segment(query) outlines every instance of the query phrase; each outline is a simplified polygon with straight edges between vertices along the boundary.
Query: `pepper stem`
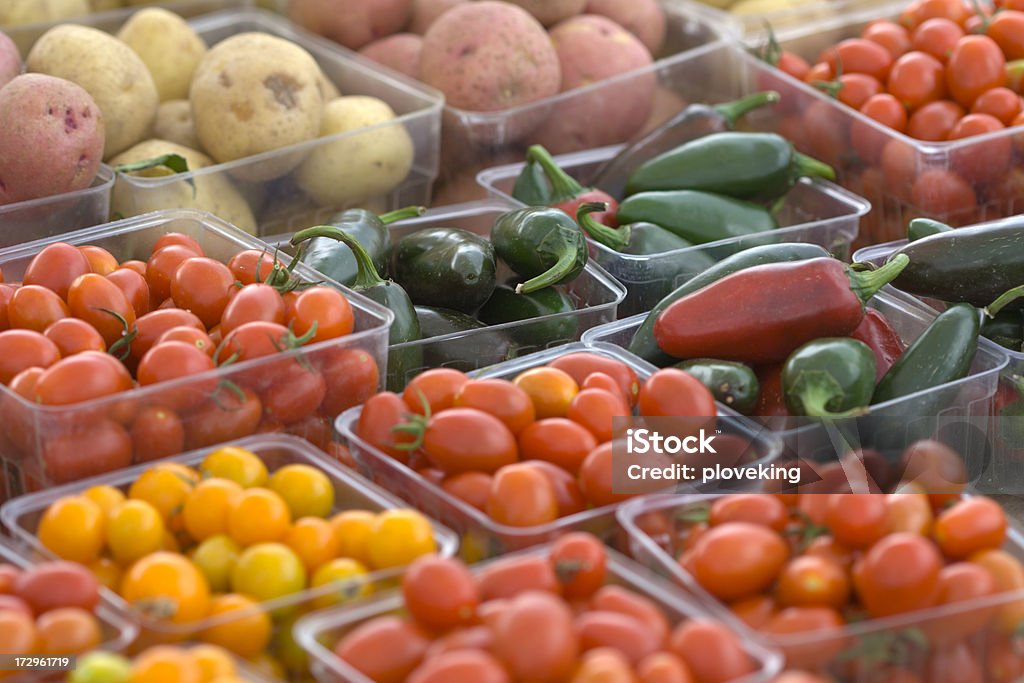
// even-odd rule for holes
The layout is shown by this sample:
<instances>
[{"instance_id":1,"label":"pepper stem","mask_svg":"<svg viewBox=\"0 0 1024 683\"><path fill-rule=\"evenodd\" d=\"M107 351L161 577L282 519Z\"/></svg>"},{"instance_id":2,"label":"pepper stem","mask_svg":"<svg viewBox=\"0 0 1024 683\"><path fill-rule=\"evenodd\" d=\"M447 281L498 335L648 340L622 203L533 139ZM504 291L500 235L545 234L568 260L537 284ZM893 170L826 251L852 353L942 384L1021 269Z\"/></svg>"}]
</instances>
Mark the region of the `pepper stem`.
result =
<instances>
[{"instance_id":1,"label":"pepper stem","mask_svg":"<svg viewBox=\"0 0 1024 683\"><path fill-rule=\"evenodd\" d=\"M984 314L992 319L1006 306L1024 296L1024 284L1013 288L1002 294L994 301L983 309Z\"/></svg>"},{"instance_id":2,"label":"pepper stem","mask_svg":"<svg viewBox=\"0 0 1024 683\"><path fill-rule=\"evenodd\" d=\"M909 257L905 254L896 254L888 262L874 270L868 271L857 271L848 266L847 272L851 285L851 290L865 303L869 300L884 286L896 278L909 263Z\"/></svg>"},{"instance_id":3,"label":"pepper stem","mask_svg":"<svg viewBox=\"0 0 1024 683\"><path fill-rule=\"evenodd\" d=\"M748 95L734 101L721 104L713 107L726 121L730 128L734 127L737 121L752 110L780 101L780 94L775 91L763 91Z\"/></svg>"},{"instance_id":4,"label":"pepper stem","mask_svg":"<svg viewBox=\"0 0 1024 683\"><path fill-rule=\"evenodd\" d=\"M527 161L539 163L552 186L552 192L550 204L555 204L576 197L586 189L575 179L568 175L554 160L550 153L542 145L533 145L528 148L527 155Z\"/></svg>"},{"instance_id":5,"label":"pepper stem","mask_svg":"<svg viewBox=\"0 0 1024 683\"><path fill-rule=\"evenodd\" d=\"M797 177L820 177L832 181L836 178L834 169L827 164L812 157L796 152L794 155L794 160Z\"/></svg>"},{"instance_id":6,"label":"pepper stem","mask_svg":"<svg viewBox=\"0 0 1024 683\"><path fill-rule=\"evenodd\" d=\"M384 225L388 225L394 222L423 215L426 209L421 206L408 206L403 208L379 215L378 218Z\"/></svg>"},{"instance_id":7,"label":"pepper stem","mask_svg":"<svg viewBox=\"0 0 1024 683\"><path fill-rule=\"evenodd\" d=\"M620 253L628 245L631 234L631 230L628 225L615 229L598 222L591 214L595 212L603 212L608 210L609 204L605 202L591 202L581 204L578 208L576 214L576 220L586 233L597 242Z\"/></svg>"},{"instance_id":8,"label":"pepper stem","mask_svg":"<svg viewBox=\"0 0 1024 683\"><path fill-rule=\"evenodd\" d=\"M799 373L791 391L800 398L804 414L810 417L825 418L848 417L862 415L867 412L867 407L858 407L846 411L836 412L828 410L827 406L829 402L835 399L842 398L843 392L838 382L827 372L823 370L806 370Z\"/></svg>"},{"instance_id":9,"label":"pepper stem","mask_svg":"<svg viewBox=\"0 0 1024 683\"><path fill-rule=\"evenodd\" d=\"M289 242L293 245L300 245L310 238L323 237L333 239L347 246L353 253L357 267L357 272L352 284L352 288L358 290L370 288L385 283L376 269L373 260L363 246L357 240L347 233L334 226L314 226L302 230L294 234Z\"/></svg>"}]
</instances>

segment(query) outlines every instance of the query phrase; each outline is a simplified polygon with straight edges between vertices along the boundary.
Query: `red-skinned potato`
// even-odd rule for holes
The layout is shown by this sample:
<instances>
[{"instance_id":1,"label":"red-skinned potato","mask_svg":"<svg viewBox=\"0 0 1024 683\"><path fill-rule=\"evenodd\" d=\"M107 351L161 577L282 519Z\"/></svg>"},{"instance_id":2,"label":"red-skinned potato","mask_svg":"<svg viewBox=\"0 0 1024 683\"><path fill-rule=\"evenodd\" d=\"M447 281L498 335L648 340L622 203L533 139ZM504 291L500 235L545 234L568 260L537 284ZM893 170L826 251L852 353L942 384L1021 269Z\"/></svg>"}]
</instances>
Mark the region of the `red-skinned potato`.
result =
<instances>
[{"instance_id":1,"label":"red-skinned potato","mask_svg":"<svg viewBox=\"0 0 1024 683\"><path fill-rule=\"evenodd\" d=\"M559 22L579 14L584 11L586 0L508 0L508 1L525 9L545 26L551 26Z\"/></svg>"},{"instance_id":2,"label":"red-skinned potato","mask_svg":"<svg viewBox=\"0 0 1024 683\"><path fill-rule=\"evenodd\" d=\"M652 54L657 55L664 43L666 31L666 17L664 11L656 0L588 0L585 9L586 14L596 14L610 18L641 40Z\"/></svg>"},{"instance_id":3,"label":"red-skinned potato","mask_svg":"<svg viewBox=\"0 0 1024 683\"><path fill-rule=\"evenodd\" d=\"M18 49L14 42L4 33L0 32L0 89L16 76L21 73L22 63Z\"/></svg>"},{"instance_id":4,"label":"red-skinned potato","mask_svg":"<svg viewBox=\"0 0 1024 683\"><path fill-rule=\"evenodd\" d=\"M470 0L413 0L412 17L408 29L412 33L423 35L434 21L451 8Z\"/></svg>"},{"instance_id":5,"label":"red-skinned potato","mask_svg":"<svg viewBox=\"0 0 1024 683\"><path fill-rule=\"evenodd\" d=\"M388 37L376 40L359 50L360 54L378 63L398 71L415 79L419 78L419 71L420 55L423 41L421 36L413 33L399 33Z\"/></svg>"},{"instance_id":6,"label":"red-skinned potato","mask_svg":"<svg viewBox=\"0 0 1024 683\"><path fill-rule=\"evenodd\" d=\"M357 50L375 40L401 31L408 24L412 11L412 0L289 0L288 17L304 28L341 44L348 48Z\"/></svg>"},{"instance_id":7,"label":"red-skinned potato","mask_svg":"<svg viewBox=\"0 0 1024 683\"><path fill-rule=\"evenodd\" d=\"M88 187L94 180L103 154L105 131L103 116L93 99L83 88L67 80L41 74L25 74L15 78L0 90L0 148L0 205L70 192Z\"/></svg>"}]
</instances>

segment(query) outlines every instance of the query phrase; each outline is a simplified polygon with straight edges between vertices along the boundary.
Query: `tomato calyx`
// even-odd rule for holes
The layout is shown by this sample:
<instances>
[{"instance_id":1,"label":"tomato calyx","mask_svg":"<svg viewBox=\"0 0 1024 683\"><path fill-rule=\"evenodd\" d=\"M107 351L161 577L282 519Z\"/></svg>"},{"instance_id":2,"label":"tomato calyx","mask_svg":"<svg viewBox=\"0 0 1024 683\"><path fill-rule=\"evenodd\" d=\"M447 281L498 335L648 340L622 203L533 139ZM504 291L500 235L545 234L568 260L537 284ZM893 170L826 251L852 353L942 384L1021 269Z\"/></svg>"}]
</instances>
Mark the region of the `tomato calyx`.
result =
<instances>
[{"instance_id":1,"label":"tomato calyx","mask_svg":"<svg viewBox=\"0 0 1024 683\"><path fill-rule=\"evenodd\" d=\"M837 55L835 65L834 78L830 81L814 81L810 83L811 86L824 92L832 99L838 99L839 93L844 86L841 77L843 74L841 59Z\"/></svg>"},{"instance_id":2,"label":"tomato calyx","mask_svg":"<svg viewBox=\"0 0 1024 683\"><path fill-rule=\"evenodd\" d=\"M799 524L788 528L783 533L787 536L797 538L797 549L802 552L816 539L830 534L830 529L826 526L814 524L806 514L799 512L800 517Z\"/></svg>"},{"instance_id":3,"label":"tomato calyx","mask_svg":"<svg viewBox=\"0 0 1024 683\"><path fill-rule=\"evenodd\" d=\"M772 27L769 21L763 19L762 23L767 35L767 41L763 47L755 50L755 56L760 60L774 67L777 67L781 58L783 52Z\"/></svg>"},{"instance_id":4,"label":"tomato calyx","mask_svg":"<svg viewBox=\"0 0 1024 683\"><path fill-rule=\"evenodd\" d=\"M178 606L176 601L170 598L158 597L154 597L136 601L132 603L133 607L147 617L158 620L166 620L175 616L178 611Z\"/></svg>"},{"instance_id":5,"label":"tomato calyx","mask_svg":"<svg viewBox=\"0 0 1024 683\"><path fill-rule=\"evenodd\" d=\"M390 431L401 434L408 434L414 436L414 440L410 442L394 443L393 447L398 450L412 452L418 450L423 444L426 430L431 418L431 411L428 399L422 390L417 389L417 394L423 406L424 414L420 415L412 413L405 413L406 421L392 427Z\"/></svg>"},{"instance_id":6,"label":"tomato calyx","mask_svg":"<svg viewBox=\"0 0 1024 683\"><path fill-rule=\"evenodd\" d=\"M210 395L210 399L222 412L230 412L238 409L237 407L233 407L226 404L218 397L218 392L223 389L233 394L237 400L239 404L243 404L247 399L244 391L234 382L226 378L222 378L218 382L217 386Z\"/></svg>"},{"instance_id":7,"label":"tomato calyx","mask_svg":"<svg viewBox=\"0 0 1024 683\"><path fill-rule=\"evenodd\" d=\"M122 336L107 349L107 353L113 356L119 361L124 362L129 357L132 343L138 335L137 328L131 329L127 320L120 314L110 309L99 307L93 309L114 316L123 327Z\"/></svg>"},{"instance_id":8,"label":"tomato calyx","mask_svg":"<svg viewBox=\"0 0 1024 683\"><path fill-rule=\"evenodd\" d=\"M909 627L895 632L877 633L864 633L854 646L848 648L836 656L835 662L847 662L854 661L870 670L880 670L892 665L903 664L914 660L914 651L929 647L928 638L920 628Z\"/></svg>"}]
</instances>

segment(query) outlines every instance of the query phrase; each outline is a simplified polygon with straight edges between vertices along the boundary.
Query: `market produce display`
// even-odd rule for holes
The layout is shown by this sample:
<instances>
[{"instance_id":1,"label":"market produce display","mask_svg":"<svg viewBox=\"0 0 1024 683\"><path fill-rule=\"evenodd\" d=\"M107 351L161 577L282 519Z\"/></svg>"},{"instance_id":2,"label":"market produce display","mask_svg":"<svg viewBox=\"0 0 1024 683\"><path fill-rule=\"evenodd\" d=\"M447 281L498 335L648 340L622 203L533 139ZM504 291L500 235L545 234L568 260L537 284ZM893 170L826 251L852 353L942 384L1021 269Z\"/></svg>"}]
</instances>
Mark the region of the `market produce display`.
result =
<instances>
[{"instance_id":1,"label":"market produce display","mask_svg":"<svg viewBox=\"0 0 1024 683\"><path fill-rule=\"evenodd\" d=\"M247 683L255 680L230 652L218 646L206 644L155 646L148 648L131 658L119 654L96 652L83 657L75 671L68 678L68 683L92 683L103 680L107 683L132 683L136 681L170 681L204 683Z\"/></svg>"}]
</instances>

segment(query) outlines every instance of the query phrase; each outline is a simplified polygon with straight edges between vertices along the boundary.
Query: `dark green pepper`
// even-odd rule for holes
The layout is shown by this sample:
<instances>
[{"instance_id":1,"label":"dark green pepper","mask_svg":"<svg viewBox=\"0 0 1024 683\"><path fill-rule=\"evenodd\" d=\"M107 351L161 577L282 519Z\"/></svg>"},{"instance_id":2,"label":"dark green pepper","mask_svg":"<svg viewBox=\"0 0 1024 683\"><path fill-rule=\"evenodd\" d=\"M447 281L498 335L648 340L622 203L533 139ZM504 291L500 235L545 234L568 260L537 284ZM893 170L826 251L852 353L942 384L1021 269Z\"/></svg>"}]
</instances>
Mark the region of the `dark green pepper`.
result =
<instances>
[{"instance_id":1,"label":"dark green pepper","mask_svg":"<svg viewBox=\"0 0 1024 683\"><path fill-rule=\"evenodd\" d=\"M467 372L504 361L515 355L515 348L506 336L497 331L486 333L487 326L475 318L451 309L417 306L415 310L420 324L423 340L429 340L434 337L457 335L461 332L474 332L474 334L457 336L437 342L428 341L423 346L424 366L429 367L448 367Z\"/></svg>"},{"instance_id":2,"label":"dark green pepper","mask_svg":"<svg viewBox=\"0 0 1024 683\"><path fill-rule=\"evenodd\" d=\"M978 310L968 304L957 304L940 313L924 331L903 353L879 382L871 402L875 404L905 396L963 378L969 372L977 347L981 321L981 316ZM917 409L918 414L925 416L936 416L923 405Z\"/></svg>"},{"instance_id":3,"label":"dark green pepper","mask_svg":"<svg viewBox=\"0 0 1024 683\"><path fill-rule=\"evenodd\" d=\"M675 301L731 274L750 267L770 263L790 262L829 256L828 252L821 246L805 243L783 243L777 244L756 246L730 256L726 258L682 284L662 299L650 312L634 335L628 350L661 368L678 362L660 350L653 334L655 322L663 311Z\"/></svg>"},{"instance_id":4,"label":"dark green pepper","mask_svg":"<svg viewBox=\"0 0 1024 683\"><path fill-rule=\"evenodd\" d=\"M291 245L298 246L311 239L331 239L345 245L354 256L357 266L357 273L350 287L391 310L395 317L389 329L389 346L420 340L421 334L418 319L409 296L401 286L394 282L380 277L369 254L354 237L333 226L317 226L300 231L291 238ZM400 350L390 350L388 358L388 389L399 390L405 386L410 374L423 367L422 350L416 345Z\"/></svg>"},{"instance_id":5,"label":"dark green pepper","mask_svg":"<svg viewBox=\"0 0 1024 683\"><path fill-rule=\"evenodd\" d=\"M741 363L711 359L695 359L678 363L676 367L694 376L711 391L716 400L747 416L754 410L758 403L760 390L758 379L753 369Z\"/></svg>"},{"instance_id":6,"label":"dark green pepper","mask_svg":"<svg viewBox=\"0 0 1024 683\"><path fill-rule=\"evenodd\" d=\"M913 241L935 234L951 231L953 228L946 224L932 219L924 218L915 218L908 223L907 236L908 241Z\"/></svg>"},{"instance_id":7,"label":"dark green pepper","mask_svg":"<svg viewBox=\"0 0 1024 683\"><path fill-rule=\"evenodd\" d=\"M701 244L731 238L741 237L771 230L777 227L776 220L770 212L756 204L724 196L694 190L677 190L660 192L646 192L630 196L620 204L617 215L621 224L640 222L654 223L695 244Z\"/></svg>"},{"instance_id":8,"label":"dark green pepper","mask_svg":"<svg viewBox=\"0 0 1024 683\"><path fill-rule=\"evenodd\" d=\"M574 219L561 210L547 207L529 207L508 212L499 217L491 229L491 242L498 257L518 275L529 279L517 286L517 293L530 293L549 286L571 282L584 271L588 257L588 247L585 235ZM604 203L583 204L591 211L599 211L605 207Z\"/></svg>"},{"instance_id":9,"label":"dark green pepper","mask_svg":"<svg viewBox=\"0 0 1024 683\"><path fill-rule=\"evenodd\" d=\"M362 209L352 209L339 213L326 222L327 226L334 227L356 239L369 255L378 274L386 276L388 269L388 254L391 247L390 234L387 226L392 222L421 215L423 207L407 207L402 209L379 216ZM351 285L357 275L357 263L349 247L340 241L327 237L313 238L305 243L301 261L315 270L344 285Z\"/></svg>"},{"instance_id":10,"label":"dark green pepper","mask_svg":"<svg viewBox=\"0 0 1024 683\"><path fill-rule=\"evenodd\" d=\"M552 200L552 191L551 184L541 164L536 161L530 160L525 165L521 173L517 178L512 191L512 197L528 206L548 206Z\"/></svg>"},{"instance_id":11,"label":"dark green pepper","mask_svg":"<svg viewBox=\"0 0 1024 683\"><path fill-rule=\"evenodd\" d=\"M630 234L628 243L621 253L635 255L646 255L659 254L695 246L691 242L651 222L637 222L624 227L629 228ZM708 266L713 264L714 260L704 255Z\"/></svg>"},{"instance_id":12,"label":"dark green pepper","mask_svg":"<svg viewBox=\"0 0 1024 683\"><path fill-rule=\"evenodd\" d=\"M466 230L440 227L421 230L400 239L393 251L393 266L396 279L408 292L416 305L441 306L472 314L490 298L496 284L496 265L494 248L487 239Z\"/></svg>"},{"instance_id":13,"label":"dark green pepper","mask_svg":"<svg viewBox=\"0 0 1024 683\"><path fill-rule=\"evenodd\" d=\"M631 240L631 226L625 226L617 228L609 227L595 220L592 214L594 212L592 207L598 205L603 207L597 211L607 211L609 204L605 202L581 203L576 213L577 223L583 230L589 238L615 251L623 252Z\"/></svg>"},{"instance_id":14,"label":"dark green pepper","mask_svg":"<svg viewBox=\"0 0 1024 683\"><path fill-rule=\"evenodd\" d=\"M865 343L851 338L822 338L808 342L794 351L785 362L782 371L782 387L787 409L792 415L817 417L840 417L864 413L871 400L875 385L876 368L874 354Z\"/></svg>"},{"instance_id":15,"label":"dark green pepper","mask_svg":"<svg viewBox=\"0 0 1024 683\"><path fill-rule=\"evenodd\" d=\"M532 321L517 329L508 330L507 334L518 344L525 346L538 346L544 348L556 342L567 342L577 339L577 319L573 316L565 315L547 320L532 320L543 317L571 313L576 310L570 297L555 287L549 287L529 293L516 293L514 285L502 284L497 287L489 300L478 313L478 318L489 326L518 321Z\"/></svg>"},{"instance_id":16,"label":"dark green pepper","mask_svg":"<svg viewBox=\"0 0 1024 683\"><path fill-rule=\"evenodd\" d=\"M993 318L986 318L981 328L981 335L1006 348L1016 351L1021 351L1024 346L1024 316L1019 310L1002 310Z\"/></svg>"},{"instance_id":17,"label":"dark green pepper","mask_svg":"<svg viewBox=\"0 0 1024 683\"><path fill-rule=\"evenodd\" d=\"M748 200L772 200L784 195L800 177L823 177L831 180L835 178L834 170L826 164L797 152L788 140L774 133L742 132L721 132L697 138L644 163L631 174L626 189L627 195L651 191L691 189Z\"/></svg>"}]
</instances>

